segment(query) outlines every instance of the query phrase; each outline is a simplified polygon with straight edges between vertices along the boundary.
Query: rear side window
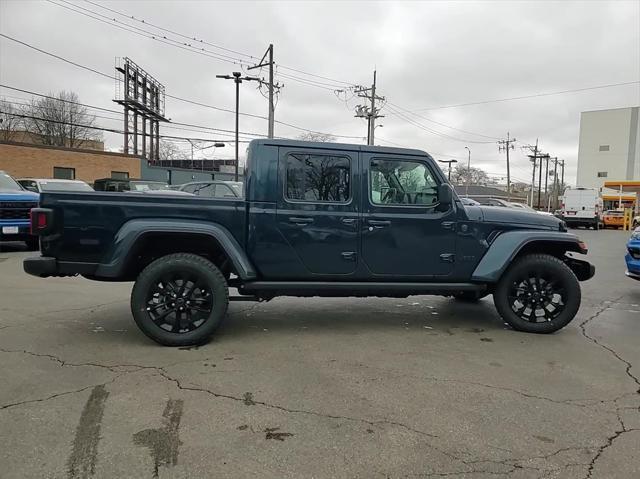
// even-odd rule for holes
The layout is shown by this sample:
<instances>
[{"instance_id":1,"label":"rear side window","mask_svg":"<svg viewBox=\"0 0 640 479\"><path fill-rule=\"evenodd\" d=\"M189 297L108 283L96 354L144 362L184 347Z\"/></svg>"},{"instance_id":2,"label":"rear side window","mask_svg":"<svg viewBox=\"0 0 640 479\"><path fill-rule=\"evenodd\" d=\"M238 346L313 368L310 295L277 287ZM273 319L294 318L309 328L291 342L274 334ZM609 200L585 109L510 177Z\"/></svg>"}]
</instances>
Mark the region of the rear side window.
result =
<instances>
[{"instance_id":1,"label":"rear side window","mask_svg":"<svg viewBox=\"0 0 640 479\"><path fill-rule=\"evenodd\" d=\"M285 198L292 200L315 202L348 202L351 194L350 189L351 163L349 157L317 154L288 154L286 161L286 171Z\"/></svg>"},{"instance_id":2,"label":"rear side window","mask_svg":"<svg viewBox=\"0 0 640 479\"><path fill-rule=\"evenodd\" d=\"M370 165L370 184L371 200L373 204L382 205L404 205L435 206L438 202L438 185L431 172L424 163L410 160L398 160L372 159Z\"/></svg>"}]
</instances>

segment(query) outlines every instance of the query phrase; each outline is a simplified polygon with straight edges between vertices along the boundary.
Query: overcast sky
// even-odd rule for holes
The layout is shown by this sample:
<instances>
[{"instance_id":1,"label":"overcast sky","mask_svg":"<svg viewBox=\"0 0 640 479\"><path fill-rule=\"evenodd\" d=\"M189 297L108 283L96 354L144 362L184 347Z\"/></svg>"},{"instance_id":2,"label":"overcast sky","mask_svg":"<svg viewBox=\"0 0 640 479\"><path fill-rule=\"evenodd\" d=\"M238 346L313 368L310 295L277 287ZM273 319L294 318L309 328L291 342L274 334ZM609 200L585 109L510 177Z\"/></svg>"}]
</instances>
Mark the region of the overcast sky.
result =
<instances>
[{"instance_id":1,"label":"overcast sky","mask_svg":"<svg viewBox=\"0 0 640 479\"><path fill-rule=\"evenodd\" d=\"M168 94L223 108L234 109L234 84L214 77L240 69L231 62L190 52L112 26L127 24L178 39L177 35L155 30L149 23L210 43L202 45L211 52L251 62L260 58L270 42L274 44L279 83L284 83L276 109L276 119L296 126L340 135L360 137L342 141L363 143L366 132L366 120L354 118L354 107L361 101L349 92L337 93L332 90L355 84L371 85L373 68L378 70L378 92L388 100L375 143L390 146L394 144L424 149L438 159L466 160L466 145L472 150L471 163L496 176L506 176L504 154L498 152L494 138L503 138L508 131L519 140L512 157L514 181L531 179L531 167L520 146L539 140L542 150L567 161L567 179L574 182L577 159L580 111L633 106L640 104L640 86L636 84L571 93L450 108L429 108L636 81L640 80L640 1L634 0L559 2L544 1L344 2L271 2L141 1L99 2L105 6L147 22L147 26L81 0L34 1L0 0L0 32L101 72L114 73L114 57L130 57L165 85ZM0 83L41 93L74 90L84 103L114 109L115 82L0 38ZM166 116L175 121L233 130L235 115L166 98ZM267 116L267 102L252 83L242 84L241 112ZM241 116L241 131L266 134L266 120ZM198 133L162 127L163 134L219 139L229 138L205 132ZM84 8L84 13L118 19L106 24L61 7ZM105 127L122 128L117 114L101 113L114 119L99 118L96 122ZM276 124L276 136L295 137L302 133L292 127ZM430 131L426 131L396 114L399 107L417 113L425 118L404 114ZM105 134L107 148L120 148L122 140L119 135ZM0 88L0 95L16 101L29 95ZM232 143L215 154L232 158ZM291 68L331 79L308 76ZM304 78L305 83L284 75Z\"/></svg>"}]
</instances>

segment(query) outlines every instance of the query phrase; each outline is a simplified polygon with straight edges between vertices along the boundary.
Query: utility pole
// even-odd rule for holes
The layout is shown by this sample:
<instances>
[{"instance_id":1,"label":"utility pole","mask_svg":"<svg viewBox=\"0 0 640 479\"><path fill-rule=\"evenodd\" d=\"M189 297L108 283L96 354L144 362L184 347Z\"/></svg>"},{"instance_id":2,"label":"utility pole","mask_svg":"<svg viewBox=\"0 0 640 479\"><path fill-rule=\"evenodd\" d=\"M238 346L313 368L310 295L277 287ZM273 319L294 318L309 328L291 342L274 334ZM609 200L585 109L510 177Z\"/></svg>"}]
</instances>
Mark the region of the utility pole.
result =
<instances>
[{"instance_id":1,"label":"utility pole","mask_svg":"<svg viewBox=\"0 0 640 479\"><path fill-rule=\"evenodd\" d=\"M235 127L235 169L234 180L238 182L239 164L239 87L243 80L246 81L262 81L258 78L245 76L243 78L241 72L233 72L232 76L228 75L217 75L215 77L230 80L234 80L236 87L236 104Z\"/></svg>"},{"instance_id":2,"label":"utility pole","mask_svg":"<svg viewBox=\"0 0 640 479\"><path fill-rule=\"evenodd\" d=\"M437 160L441 163L445 163L448 164L448 179L450 183L451 181L451 164L453 163L457 163L458 161L454 159L450 159L452 160Z\"/></svg>"},{"instance_id":3,"label":"utility pole","mask_svg":"<svg viewBox=\"0 0 640 479\"><path fill-rule=\"evenodd\" d=\"M543 168L542 159L547 159L547 171L548 169L548 161L549 155L546 153L541 153L538 147L538 140L537 138L535 146L531 145L526 145L522 147L529 150L534 154L527 155L533 163L533 169L531 187L531 195L530 206L533 207L534 201L535 181L535 177L537 164L537 160L540 159L540 166L538 182L538 209L540 209L541 201L542 170Z\"/></svg>"},{"instance_id":4,"label":"utility pole","mask_svg":"<svg viewBox=\"0 0 640 479\"><path fill-rule=\"evenodd\" d=\"M533 209L535 182L536 163L538 148L538 140L537 138L535 146L528 145L523 148L529 148L529 150L533 151L533 155L528 155L533 163L533 169L531 187L530 207L532 207Z\"/></svg>"},{"instance_id":5,"label":"utility pole","mask_svg":"<svg viewBox=\"0 0 640 479\"><path fill-rule=\"evenodd\" d=\"M510 201L510 171L509 150L514 148L514 144L517 140L514 138L510 139L510 135L508 131L507 135L507 139L498 141L499 151L506 151L507 171L507 201Z\"/></svg>"},{"instance_id":6,"label":"utility pole","mask_svg":"<svg viewBox=\"0 0 640 479\"><path fill-rule=\"evenodd\" d=\"M548 154L546 157L545 179L545 202L547 206L547 213L549 209L549 203L548 198L549 200L548 189L548 182L549 164L549 160L550 158Z\"/></svg>"},{"instance_id":7,"label":"utility pole","mask_svg":"<svg viewBox=\"0 0 640 479\"><path fill-rule=\"evenodd\" d=\"M376 96L377 78L377 71L374 70L373 84L369 89L361 86L355 87L354 92L360 97L370 100L370 106L362 105L356 106L356 113L355 117L368 118L368 124L367 145L374 145L375 129L375 119L378 118L384 117L384 115L379 115L380 109L376 107L376 101L384 101L385 97Z\"/></svg>"},{"instance_id":8,"label":"utility pole","mask_svg":"<svg viewBox=\"0 0 640 479\"><path fill-rule=\"evenodd\" d=\"M550 158L554 161L554 170L553 174L554 178L553 183L553 196L554 200L553 202L554 208L552 209L557 210L558 208L558 183L557 170L558 158L556 157L552 157L554 158Z\"/></svg>"},{"instance_id":9,"label":"utility pole","mask_svg":"<svg viewBox=\"0 0 640 479\"><path fill-rule=\"evenodd\" d=\"M471 150L466 145L465 147L468 151L468 158L467 175L467 179L465 189L465 197L468 197L468 189L469 183L471 179L470 160L471 156Z\"/></svg>"},{"instance_id":10,"label":"utility pole","mask_svg":"<svg viewBox=\"0 0 640 479\"><path fill-rule=\"evenodd\" d=\"M274 138L275 109L274 98L275 90L278 90L285 85L274 84L274 51L273 44L270 44L268 48L259 63L246 69L249 70L269 66L269 79L268 83L263 80L260 80L261 83L267 83L268 87L268 100L269 104L268 113L268 138Z\"/></svg>"}]
</instances>

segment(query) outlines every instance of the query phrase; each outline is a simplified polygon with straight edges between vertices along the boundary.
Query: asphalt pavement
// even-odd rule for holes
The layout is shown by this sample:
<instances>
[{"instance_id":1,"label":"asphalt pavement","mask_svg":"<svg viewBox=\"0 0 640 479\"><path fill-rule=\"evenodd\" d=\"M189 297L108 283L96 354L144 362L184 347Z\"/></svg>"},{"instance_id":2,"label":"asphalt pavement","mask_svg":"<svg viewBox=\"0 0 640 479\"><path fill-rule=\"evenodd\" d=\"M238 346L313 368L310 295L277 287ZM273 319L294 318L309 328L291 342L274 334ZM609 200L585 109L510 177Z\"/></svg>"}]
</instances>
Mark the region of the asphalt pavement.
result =
<instances>
[{"instance_id":1,"label":"asphalt pavement","mask_svg":"<svg viewBox=\"0 0 640 479\"><path fill-rule=\"evenodd\" d=\"M597 265L596 277L583 284L582 308L573 323L554 335L534 335L511 331L497 316L490 296L474 306L439 297L412 297L405 299L276 299L268 303L231 303L228 319L207 346L167 349L150 341L134 325L129 308L130 283L98 283L79 278L37 279L22 273L22 259L31 254L14 245L4 245L0 253L0 478L401 478L408 477L493 478L639 478L640 469L640 283L625 277L623 257L627 231L578 231L590 246L589 259Z\"/></svg>"}]
</instances>

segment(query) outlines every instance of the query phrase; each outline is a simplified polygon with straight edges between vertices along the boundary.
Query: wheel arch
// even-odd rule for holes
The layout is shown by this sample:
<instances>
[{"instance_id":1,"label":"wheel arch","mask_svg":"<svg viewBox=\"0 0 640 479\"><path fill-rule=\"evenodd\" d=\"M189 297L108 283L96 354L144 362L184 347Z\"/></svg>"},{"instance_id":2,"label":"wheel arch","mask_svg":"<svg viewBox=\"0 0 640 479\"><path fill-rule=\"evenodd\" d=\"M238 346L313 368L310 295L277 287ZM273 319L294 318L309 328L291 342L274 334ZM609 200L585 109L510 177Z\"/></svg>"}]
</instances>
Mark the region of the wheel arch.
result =
<instances>
[{"instance_id":1,"label":"wheel arch","mask_svg":"<svg viewBox=\"0 0 640 479\"><path fill-rule=\"evenodd\" d=\"M210 259L216 266L234 273L244 280L256 279L257 275L251 262L240 245L228 229L219 224L194 221L179 221L168 219L141 219L126 222L116 234L111 247L96 270L95 276L106 278L119 278L134 279L143 268L157 257L179 252L199 254Z\"/></svg>"},{"instance_id":2,"label":"wheel arch","mask_svg":"<svg viewBox=\"0 0 640 479\"><path fill-rule=\"evenodd\" d=\"M567 251L586 253L576 235L562 232L524 231L511 231L501 233L491 244L472 274L472 280L489 283L496 283L507 268L514 260L523 255L540 253L547 254L563 259Z\"/></svg>"}]
</instances>

